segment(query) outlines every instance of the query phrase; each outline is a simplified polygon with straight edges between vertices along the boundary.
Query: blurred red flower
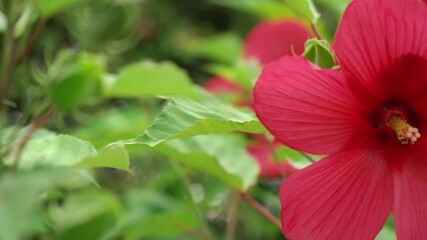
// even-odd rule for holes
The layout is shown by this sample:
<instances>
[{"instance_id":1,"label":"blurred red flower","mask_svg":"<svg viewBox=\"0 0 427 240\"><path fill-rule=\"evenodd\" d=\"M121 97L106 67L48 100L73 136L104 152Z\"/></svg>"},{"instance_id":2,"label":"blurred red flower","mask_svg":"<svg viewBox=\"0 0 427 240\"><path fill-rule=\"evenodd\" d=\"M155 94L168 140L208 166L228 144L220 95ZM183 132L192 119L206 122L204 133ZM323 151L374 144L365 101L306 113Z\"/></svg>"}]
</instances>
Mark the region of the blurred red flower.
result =
<instances>
[{"instance_id":1,"label":"blurred red flower","mask_svg":"<svg viewBox=\"0 0 427 240\"><path fill-rule=\"evenodd\" d=\"M273 20L271 21L265 21L260 23L250 31L245 39L243 49L243 54L246 59L256 58L261 65L265 65L286 55L301 54L304 52L304 44L312 35L308 29L299 22L292 20Z\"/></svg>"},{"instance_id":2,"label":"blurred red flower","mask_svg":"<svg viewBox=\"0 0 427 240\"><path fill-rule=\"evenodd\" d=\"M263 65L287 55L292 55L293 51L297 54L303 53L306 40L313 36L308 28L299 22L294 20L286 19L281 20L275 20L263 21L256 26L249 32L244 40L243 47L243 57L248 60L254 59ZM214 76L204 84L204 88L208 91L214 94L220 94L224 93L233 94L244 96L244 90L239 84L223 77ZM244 99L240 99L241 102L246 102L250 101L249 105L252 105L252 96L245 96Z\"/></svg>"},{"instance_id":3,"label":"blurred red flower","mask_svg":"<svg viewBox=\"0 0 427 240\"><path fill-rule=\"evenodd\" d=\"M224 93L233 94L241 94L243 91L242 87L238 84L236 83L221 77L216 76L209 79L204 85L205 90L213 94L220 94Z\"/></svg>"},{"instance_id":4,"label":"blurred red flower","mask_svg":"<svg viewBox=\"0 0 427 240\"><path fill-rule=\"evenodd\" d=\"M250 31L244 41L243 52L243 56L247 59L255 59L262 65L286 55L292 55L293 51L300 53L304 52L304 42L311 37L310 31L303 25L295 20L283 20L265 21L260 23ZM296 168L287 162L276 163L273 159L269 144L265 137L259 137L248 146L248 151L252 156L256 158L260 168L260 177L265 178L279 178L287 176L296 171ZM245 96L243 87L232 81L222 77L213 77L205 83L204 88L208 91L217 95L224 94L228 94L240 97L240 99L236 99L235 104L240 105L248 106L252 107L252 100L251 96Z\"/></svg>"},{"instance_id":5,"label":"blurred red flower","mask_svg":"<svg viewBox=\"0 0 427 240\"><path fill-rule=\"evenodd\" d=\"M283 234L290 239L374 239L393 209L397 239L421 240L427 238L427 139L423 136L427 131L427 5L421 0L353 0L345 12L335 38L334 50L341 63L341 71L321 70L301 57L285 57L265 67L254 88L254 103L256 112L261 121L279 141L297 150L317 154L327 154L325 158L290 176L282 185L280 191Z\"/></svg>"},{"instance_id":6,"label":"blurred red flower","mask_svg":"<svg viewBox=\"0 0 427 240\"><path fill-rule=\"evenodd\" d=\"M255 140L248 145L247 149L250 154L257 159L260 167L260 177L266 179L272 179L279 178L283 176L288 176L299 170L288 162L278 162L273 159L271 149L270 143L265 140L261 140L257 139L259 140Z\"/></svg>"}]
</instances>

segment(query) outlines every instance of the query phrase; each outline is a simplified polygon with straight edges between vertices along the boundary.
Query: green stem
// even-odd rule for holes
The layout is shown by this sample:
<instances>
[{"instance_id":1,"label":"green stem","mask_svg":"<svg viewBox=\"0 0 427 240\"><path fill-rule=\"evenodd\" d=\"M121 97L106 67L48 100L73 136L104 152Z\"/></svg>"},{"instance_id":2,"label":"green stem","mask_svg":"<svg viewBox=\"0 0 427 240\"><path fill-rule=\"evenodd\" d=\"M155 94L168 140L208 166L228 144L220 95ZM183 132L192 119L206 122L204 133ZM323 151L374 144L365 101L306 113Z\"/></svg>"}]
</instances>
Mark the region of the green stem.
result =
<instances>
[{"instance_id":1,"label":"green stem","mask_svg":"<svg viewBox=\"0 0 427 240\"><path fill-rule=\"evenodd\" d=\"M230 200L230 204L227 215L227 226L224 240L234 240L235 232L238 220L238 211L241 200L241 197L239 192L234 190L232 190Z\"/></svg>"},{"instance_id":2,"label":"green stem","mask_svg":"<svg viewBox=\"0 0 427 240\"><path fill-rule=\"evenodd\" d=\"M202 232L198 232L197 234L199 239L204 240L213 240L213 238L210 230L200 210L197 205L194 201L192 195L188 186L189 186L190 182L185 173L184 172L183 168L173 159L171 159L170 162L173 167L178 174L181 178L183 186L184 187L186 196L191 202L198 217L199 218L202 225Z\"/></svg>"},{"instance_id":3,"label":"green stem","mask_svg":"<svg viewBox=\"0 0 427 240\"><path fill-rule=\"evenodd\" d=\"M17 57L16 65L18 65L22 63L30 53L36 42L46 22L46 19L44 18L40 18L42 19L39 19L35 26L33 31L32 31L31 35L27 41L23 50L21 54L20 52L18 59Z\"/></svg>"}]
</instances>

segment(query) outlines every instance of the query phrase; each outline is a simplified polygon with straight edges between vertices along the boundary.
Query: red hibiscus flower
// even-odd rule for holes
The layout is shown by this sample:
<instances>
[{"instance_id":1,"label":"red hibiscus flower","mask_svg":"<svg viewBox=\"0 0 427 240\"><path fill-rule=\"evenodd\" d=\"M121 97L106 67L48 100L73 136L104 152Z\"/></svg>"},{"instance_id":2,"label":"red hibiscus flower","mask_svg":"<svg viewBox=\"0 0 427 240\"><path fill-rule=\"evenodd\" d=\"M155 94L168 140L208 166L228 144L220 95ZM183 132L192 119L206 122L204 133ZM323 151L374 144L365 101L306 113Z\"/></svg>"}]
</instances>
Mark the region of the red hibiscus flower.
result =
<instances>
[{"instance_id":1,"label":"red hibiscus flower","mask_svg":"<svg viewBox=\"0 0 427 240\"><path fill-rule=\"evenodd\" d=\"M325 158L290 176L282 185L279 194L282 206L281 215L284 235L290 239L375 239L390 212L394 215L397 238L404 240L419 240L427 238L427 105L427 4L419 0L353 0L345 12L335 38L334 50L341 63L341 71L321 70L301 57L285 57L266 66L256 84L254 91L255 110L260 120L282 143L298 150L316 154L326 154Z\"/></svg>"}]
</instances>

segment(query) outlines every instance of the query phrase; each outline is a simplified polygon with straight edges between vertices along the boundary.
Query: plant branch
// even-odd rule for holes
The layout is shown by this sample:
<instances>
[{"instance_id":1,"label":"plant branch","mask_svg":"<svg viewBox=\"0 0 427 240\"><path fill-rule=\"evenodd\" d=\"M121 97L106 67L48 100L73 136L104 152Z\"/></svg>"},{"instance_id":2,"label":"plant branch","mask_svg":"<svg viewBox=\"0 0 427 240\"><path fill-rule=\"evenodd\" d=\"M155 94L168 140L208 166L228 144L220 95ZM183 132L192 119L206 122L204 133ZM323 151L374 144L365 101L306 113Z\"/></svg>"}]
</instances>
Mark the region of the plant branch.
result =
<instances>
[{"instance_id":1,"label":"plant branch","mask_svg":"<svg viewBox=\"0 0 427 240\"><path fill-rule=\"evenodd\" d=\"M46 22L46 19L44 18L40 18L36 24L31 34L31 35L26 43L24 50L20 53L18 58L16 62L16 66L17 65L21 64L30 53L36 42Z\"/></svg>"},{"instance_id":2,"label":"plant branch","mask_svg":"<svg viewBox=\"0 0 427 240\"><path fill-rule=\"evenodd\" d=\"M18 143L17 149L16 151L15 158L12 164L12 169L16 169L19 163L20 158L23 150L26 144L30 138L33 133L38 129L45 125L53 116L56 112L56 108L55 107L51 107L46 113L35 120L31 125L28 130L22 138Z\"/></svg>"},{"instance_id":3,"label":"plant branch","mask_svg":"<svg viewBox=\"0 0 427 240\"><path fill-rule=\"evenodd\" d=\"M316 26L315 25L311 20L310 23L311 29L313 33L318 40L322 40L322 38L319 33Z\"/></svg>"},{"instance_id":4,"label":"plant branch","mask_svg":"<svg viewBox=\"0 0 427 240\"><path fill-rule=\"evenodd\" d=\"M241 195L244 200L252 207L257 211L265 218L272 223L282 231L282 226L280 220L274 216L271 212L259 203L254 199L247 193L246 192L242 192Z\"/></svg>"}]
</instances>

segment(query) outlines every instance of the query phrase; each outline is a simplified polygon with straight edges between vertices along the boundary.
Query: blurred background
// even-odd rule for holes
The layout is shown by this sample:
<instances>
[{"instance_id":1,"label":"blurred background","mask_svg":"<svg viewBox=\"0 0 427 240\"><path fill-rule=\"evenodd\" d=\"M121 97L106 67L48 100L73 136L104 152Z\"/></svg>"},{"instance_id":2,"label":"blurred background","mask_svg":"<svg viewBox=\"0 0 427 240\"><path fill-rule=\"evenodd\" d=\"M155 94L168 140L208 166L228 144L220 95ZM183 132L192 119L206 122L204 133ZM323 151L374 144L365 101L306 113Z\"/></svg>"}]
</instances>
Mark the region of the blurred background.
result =
<instances>
[{"instance_id":1,"label":"blurred background","mask_svg":"<svg viewBox=\"0 0 427 240\"><path fill-rule=\"evenodd\" d=\"M171 239L246 239L250 240L283 239L281 231L251 206L241 193L249 195L278 218L281 214L277 191L281 181L296 169L311 163L304 154L278 145L256 119L251 108L251 90L263 65L274 59L264 60L261 55L275 52L280 55L302 54L308 58L317 59L320 51L322 61L314 63L330 69L336 64L329 44L333 45L333 37L348 0L149 0L1 0L0 22L2 65L0 139L1 158L0 171L0 240L29 239L144 239L162 240ZM254 30L261 23L290 22L299 26L280 35L280 30ZM390 219L378 239L395 239ZM325 40L304 46L305 40L317 36ZM282 42L287 51L282 53L272 46ZM274 158L283 162L264 166L262 160L269 161Z\"/></svg>"}]
</instances>

